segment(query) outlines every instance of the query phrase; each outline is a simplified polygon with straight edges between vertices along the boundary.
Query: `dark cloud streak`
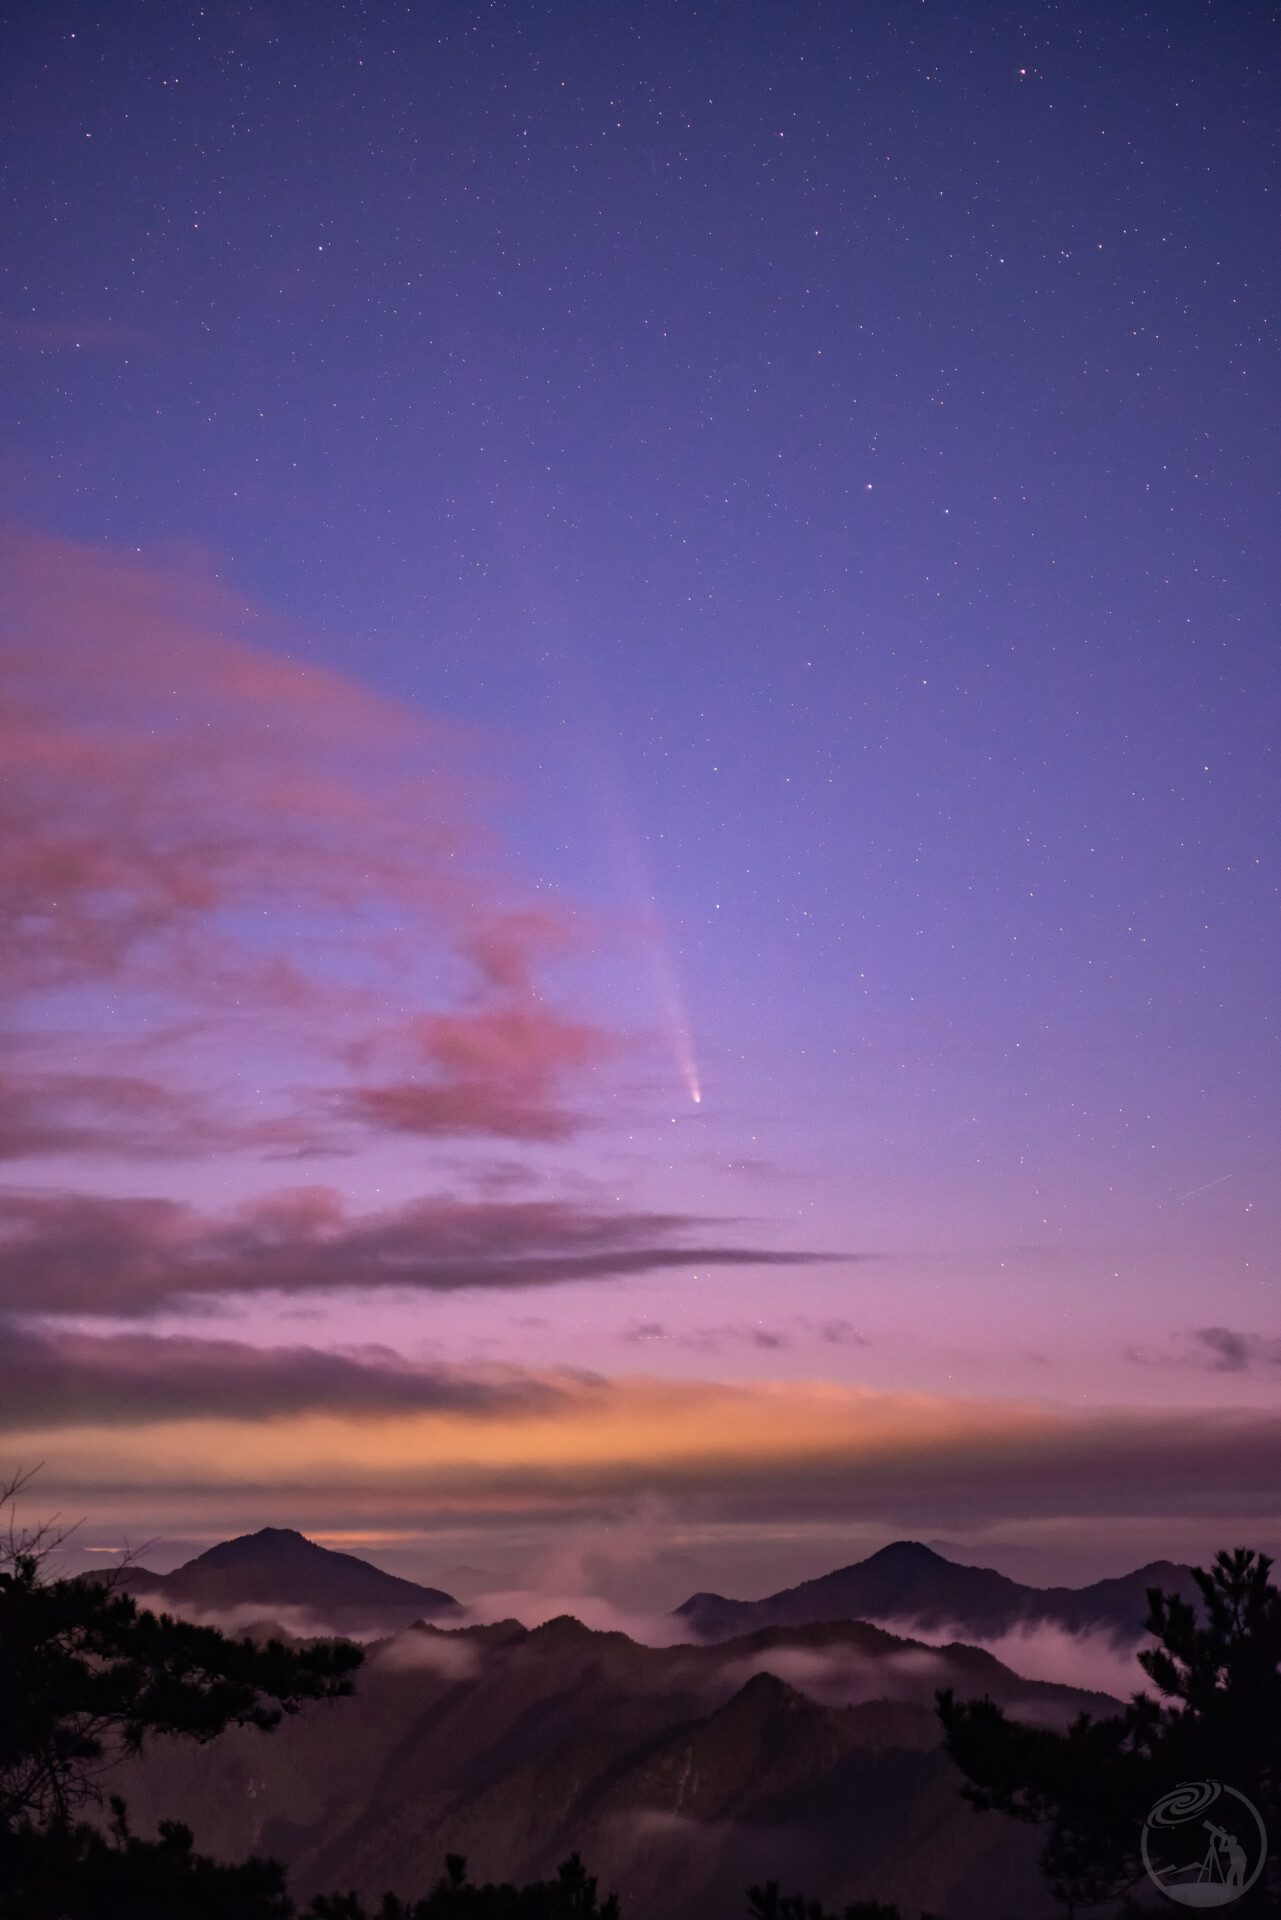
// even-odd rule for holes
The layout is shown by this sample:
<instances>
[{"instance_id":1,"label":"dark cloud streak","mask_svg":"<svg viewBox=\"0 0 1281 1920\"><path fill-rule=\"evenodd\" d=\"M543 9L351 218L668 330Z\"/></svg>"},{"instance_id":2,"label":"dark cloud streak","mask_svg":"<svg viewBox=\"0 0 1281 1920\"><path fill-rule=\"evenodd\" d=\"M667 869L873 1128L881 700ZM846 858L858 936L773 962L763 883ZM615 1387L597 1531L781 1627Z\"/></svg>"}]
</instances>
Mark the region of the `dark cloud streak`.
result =
<instances>
[{"instance_id":1,"label":"dark cloud streak","mask_svg":"<svg viewBox=\"0 0 1281 1920\"><path fill-rule=\"evenodd\" d=\"M473 1287L509 1289L699 1266L784 1265L854 1257L719 1243L688 1244L688 1234L710 1223L682 1216L648 1213L607 1214L561 1202L467 1202L444 1198L417 1201L396 1210L352 1217L330 1189L311 1187L268 1194L229 1218L212 1218L171 1200L110 1198L57 1192L0 1192L0 1312L138 1314L186 1296L269 1290L288 1292L389 1287L444 1292Z\"/></svg>"},{"instance_id":2,"label":"dark cloud streak","mask_svg":"<svg viewBox=\"0 0 1281 1920\"><path fill-rule=\"evenodd\" d=\"M1128 1348L1128 1357L1137 1364L1188 1368L1215 1373L1244 1373L1259 1368L1281 1367L1281 1339L1245 1332L1222 1326L1208 1326L1182 1334L1164 1351Z\"/></svg>"},{"instance_id":3,"label":"dark cloud streak","mask_svg":"<svg viewBox=\"0 0 1281 1920\"><path fill-rule=\"evenodd\" d=\"M318 1411L351 1415L447 1410L478 1415L552 1409L558 1397L552 1384L530 1375L496 1373L486 1376L455 1369L416 1367L384 1348L340 1353L305 1347L260 1349L241 1342L126 1334L105 1338L63 1331L47 1332L0 1325L0 1430L42 1430L82 1424L136 1425L158 1420L208 1417L254 1420Z\"/></svg>"}]
</instances>

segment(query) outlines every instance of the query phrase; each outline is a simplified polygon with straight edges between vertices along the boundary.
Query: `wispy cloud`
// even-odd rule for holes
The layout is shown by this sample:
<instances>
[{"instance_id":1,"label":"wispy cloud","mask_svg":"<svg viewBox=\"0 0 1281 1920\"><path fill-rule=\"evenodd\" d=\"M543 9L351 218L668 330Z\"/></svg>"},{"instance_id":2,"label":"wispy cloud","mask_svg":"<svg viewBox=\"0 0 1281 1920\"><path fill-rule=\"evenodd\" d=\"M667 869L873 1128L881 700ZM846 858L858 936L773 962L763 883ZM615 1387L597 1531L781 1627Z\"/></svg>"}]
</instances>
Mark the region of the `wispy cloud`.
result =
<instances>
[{"instance_id":1,"label":"wispy cloud","mask_svg":"<svg viewBox=\"0 0 1281 1920\"><path fill-rule=\"evenodd\" d=\"M422 1078L354 1088L336 1099L340 1108L353 1117L383 1130L419 1134L490 1133L516 1139L558 1139L576 1131L582 1118L559 1105L555 1093L566 1075L594 1067L615 1049L600 1029L539 1009L507 1007L462 1015L423 1016L396 1035L398 1051L416 1056L425 1070Z\"/></svg>"},{"instance_id":2,"label":"wispy cloud","mask_svg":"<svg viewBox=\"0 0 1281 1920\"><path fill-rule=\"evenodd\" d=\"M709 1354L718 1353L726 1347L747 1346L757 1350L776 1351L790 1347L792 1343L790 1336L780 1329L767 1328L762 1324L731 1323L714 1326L696 1328L681 1338L680 1344L692 1350Z\"/></svg>"},{"instance_id":3,"label":"wispy cloud","mask_svg":"<svg viewBox=\"0 0 1281 1920\"><path fill-rule=\"evenodd\" d=\"M110 1151L123 1156L160 1159L189 1153L197 1148L243 1144L245 1127L221 1127L199 1099L144 1077L122 1073L26 1072L0 1077L0 1160L78 1151Z\"/></svg>"},{"instance_id":4,"label":"wispy cloud","mask_svg":"<svg viewBox=\"0 0 1281 1920\"><path fill-rule=\"evenodd\" d=\"M559 1139L579 1126L592 1075L620 1046L601 1024L550 1004L540 982L547 961L581 949L579 924L570 909L525 898L480 829L474 746L462 733L326 670L253 646L242 635L263 624L198 569L162 571L63 542L10 533L0 543L5 595L0 624L0 990L6 1006L0 1151L12 1156L109 1148L118 1120L123 1151L207 1150L211 1143L306 1150L377 1131ZM229 1055L253 1074L227 1072Z\"/></svg>"}]
</instances>

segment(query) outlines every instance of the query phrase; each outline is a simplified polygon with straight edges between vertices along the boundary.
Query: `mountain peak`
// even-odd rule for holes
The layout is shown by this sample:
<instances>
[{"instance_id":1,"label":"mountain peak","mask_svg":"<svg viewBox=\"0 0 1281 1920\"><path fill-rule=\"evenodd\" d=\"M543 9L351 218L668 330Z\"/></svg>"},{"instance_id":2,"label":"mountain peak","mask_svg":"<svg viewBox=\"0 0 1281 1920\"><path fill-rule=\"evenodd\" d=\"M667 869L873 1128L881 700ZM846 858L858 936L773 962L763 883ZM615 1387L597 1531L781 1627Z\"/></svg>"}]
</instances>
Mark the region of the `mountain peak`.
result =
<instances>
[{"instance_id":1,"label":"mountain peak","mask_svg":"<svg viewBox=\"0 0 1281 1920\"><path fill-rule=\"evenodd\" d=\"M915 1629L948 1630L963 1638L998 1639L1012 1629L1038 1620L1056 1624L1074 1633L1097 1629L1128 1643L1139 1640L1147 1612L1146 1585L1157 1584L1195 1602L1196 1592L1188 1570L1165 1563L1085 1588L1039 1589L1022 1585L995 1570L952 1562L917 1540L890 1543L866 1559L757 1601L738 1601L705 1592L693 1596L674 1612L702 1639L724 1641L773 1624L791 1626L840 1620L893 1621Z\"/></svg>"},{"instance_id":2,"label":"mountain peak","mask_svg":"<svg viewBox=\"0 0 1281 1920\"><path fill-rule=\"evenodd\" d=\"M866 1560L858 1564L864 1567L895 1564L923 1566L952 1566L956 1564L948 1561L935 1550L918 1541L904 1540L890 1543L873 1554Z\"/></svg>"},{"instance_id":3,"label":"mountain peak","mask_svg":"<svg viewBox=\"0 0 1281 1920\"><path fill-rule=\"evenodd\" d=\"M294 1529L269 1527L219 1543L165 1577L146 1575L135 1584L148 1603L223 1613L248 1606L298 1610L323 1630L355 1634L396 1632L420 1619L459 1615L458 1603L449 1594L388 1573L361 1558L324 1547ZM126 1571L120 1582L127 1588L134 1584Z\"/></svg>"},{"instance_id":4,"label":"mountain peak","mask_svg":"<svg viewBox=\"0 0 1281 1920\"><path fill-rule=\"evenodd\" d=\"M231 1567L256 1563L271 1559L296 1558L327 1552L295 1529L267 1527L255 1532L221 1542L187 1563L186 1567Z\"/></svg>"}]
</instances>

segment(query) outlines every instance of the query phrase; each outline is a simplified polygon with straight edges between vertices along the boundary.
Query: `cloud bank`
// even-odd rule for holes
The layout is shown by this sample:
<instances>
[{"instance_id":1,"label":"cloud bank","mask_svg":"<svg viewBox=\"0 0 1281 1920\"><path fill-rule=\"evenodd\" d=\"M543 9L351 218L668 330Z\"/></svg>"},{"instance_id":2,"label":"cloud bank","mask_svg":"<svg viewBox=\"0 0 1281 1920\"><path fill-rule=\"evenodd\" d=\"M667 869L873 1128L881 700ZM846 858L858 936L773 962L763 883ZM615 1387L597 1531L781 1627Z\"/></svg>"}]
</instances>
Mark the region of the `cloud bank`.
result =
<instances>
[{"instance_id":1,"label":"cloud bank","mask_svg":"<svg viewBox=\"0 0 1281 1920\"><path fill-rule=\"evenodd\" d=\"M1281 1512L1281 1416L1254 1411L1078 1413L1041 1405L968 1401L803 1382L725 1383L598 1378L562 1371L478 1380L425 1369L417 1386L368 1356L350 1360L364 1375L318 1364L308 1399L306 1360L287 1352L261 1364L265 1414L270 1414L272 1373L300 1410L232 1420L194 1390L184 1418L165 1413L114 1424L91 1411L57 1428L14 1426L6 1446L13 1459L45 1459L44 1497L104 1506L144 1485L161 1507L178 1495L190 1523L202 1508L291 1516L290 1524L439 1525L524 1520L589 1525L633 1514L648 1499L682 1523L875 1522L906 1531L1033 1517L1209 1516L1235 1534ZM401 1396L400 1404L347 1414L341 1397ZM84 1363L83 1353L61 1347L63 1361ZM175 1375L189 1363L176 1347Z\"/></svg>"}]
</instances>

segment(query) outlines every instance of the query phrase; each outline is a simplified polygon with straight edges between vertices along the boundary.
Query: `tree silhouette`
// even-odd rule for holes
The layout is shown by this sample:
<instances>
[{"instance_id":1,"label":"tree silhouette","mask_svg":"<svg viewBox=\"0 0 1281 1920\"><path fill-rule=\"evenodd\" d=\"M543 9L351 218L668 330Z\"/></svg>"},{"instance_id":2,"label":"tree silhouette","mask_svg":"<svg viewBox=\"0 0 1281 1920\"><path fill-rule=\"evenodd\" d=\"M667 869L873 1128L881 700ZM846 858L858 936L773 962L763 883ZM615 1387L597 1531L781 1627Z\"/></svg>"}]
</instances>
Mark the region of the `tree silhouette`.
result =
<instances>
[{"instance_id":1,"label":"tree silhouette","mask_svg":"<svg viewBox=\"0 0 1281 1920\"><path fill-rule=\"evenodd\" d=\"M87 1579L41 1580L39 1556L20 1550L0 1573L0 1760L0 1823L65 1818L79 1805L98 1794L98 1775L120 1758L138 1753L151 1736L168 1733L206 1742L234 1723L269 1729L307 1702L337 1698L353 1691L350 1676L364 1656L358 1647L336 1640L297 1648L230 1639L215 1629L140 1610L132 1597Z\"/></svg>"},{"instance_id":2,"label":"tree silhouette","mask_svg":"<svg viewBox=\"0 0 1281 1920\"><path fill-rule=\"evenodd\" d=\"M216 1630L140 1610L133 1598L94 1578L45 1579L42 1568L52 1541L46 1530L23 1536L11 1526L0 1556L0 1920L285 1920L292 1911L281 1866L267 1860L226 1867L194 1853L192 1833L177 1823L163 1823L158 1842L131 1836L123 1801L112 1799L113 1818L108 1832L73 1815L102 1798L101 1779L110 1767L162 1733L206 1742L234 1723L269 1730L306 1703L350 1695L363 1650L337 1640L298 1647L231 1639ZM19 1478L0 1490L0 1507L12 1500L25 1483Z\"/></svg>"},{"instance_id":3,"label":"tree silhouette","mask_svg":"<svg viewBox=\"0 0 1281 1920\"><path fill-rule=\"evenodd\" d=\"M295 1920L282 1864L258 1858L231 1865L196 1854L190 1829L177 1822L161 1822L157 1841L132 1835L123 1800L113 1796L108 1829L74 1815L102 1798L103 1774L159 1734L209 1741L234 1724L269 1730L306 1704L350 1695L363 1650L342 1640L288 1647L278 1640L260 1644L140 1609L134 1599L96 1578L46 1579L42 1571L51 1541L46 1531L21 1537L12 1531L0 1543L0 1920ZM574 1853L550 1883L472 1886L461 1857L448 1856L445 1877L416 1904L385 1894L376 1920L621 1920L616 1896L598 1901L597 1884ZM306 1911L311 1920L367 1920L356 1894L318 1896ZM21 1489L17 1480L0 1489L0 1508Z\"/></svg>"},{"instance_id":4,"label":"tree silhouette","mask_svg":"<svg viewBox=\"0 0 1281 1920\"><path fill-rule=\"evenodd\" d=\"M781 1895L778 1882L770 1881L762 1885L748 1888L748 1912L751 1920L902 1920L899 1907L874 1900L859 1901L843 1908L839 1914L828 1912L819 1901L810 1901L801 1895ZM920 1920L934 1920L931 1915L922 1915Z\"/></svg>"},{"instance_id":5,"label":"tree silhouette","mask_svg":"<svg viewBox=\"0 0 1281 1920\"><path fill-rule=\"evenodd\" d=\"M473 1886L467 1879L465 1858L455 1855L446 1856L446 1872L426 1897L414 1903L403 1902L389 1892L372 1917L354 1894L343 1896L317 1896L306 1911L307 1920L620 1920L619 1902L615 1894L598 1903L596 1879L586 1873L577 1852L560 1865L555 1881L531 1883L519 1888L508 1883Z\"/></svg>"},{"instance_id":6,"label":"tree silhouette","mask_svg":"<svg viewBox=\"0 0 1281 1920\"><path fill-rule=\"evenodd\" d=\"M276 1861L255 1859L229 1866L194 1853L192 1831L177 1822L161 1822L159 1840L146 1842L129 1833L123 1801L112 1797L113 1820L107 1834L87 1822L58 1819L40 1827L26 1821L0 1828L0 1920L290 1920L295 1908L286 1890L285 1870Z\"/></svg>"},{"instance_id":7,"label":"tree silhouette","mask_svg":"<svg viewBox=\"0 0 1281 1920\"><path fill-rule=\"evenodd\" d=\"M1233 1787L1250 1799L1273 1834L1281 1808L1281 1595L1269 1579L1272 1560L1248 1549L1218 1553L1210 1571L1194 1569L1203 1618L1182 1598L1151 1589L1145 1628L1159 1643L1138 1657L1162 1699L1137 1693L1120 1715L1098 1720L1082 1714L1065 1733L1017 1724L988 1699L958 1703L949 1689L937 1697L947 1751L968 1779L963 1791L975 1807L1048 1828L1040 1863L1051 1892L1069 1911L1124 1899L1135 1913L1147 1885L1140 1847L1144 1819L1157 1801L1181 1783L1210 1779ZM1233 1903L1235 1915L1274 1913L1275 1862L1252 1891Z\"/></svg>"}]
</instances>

